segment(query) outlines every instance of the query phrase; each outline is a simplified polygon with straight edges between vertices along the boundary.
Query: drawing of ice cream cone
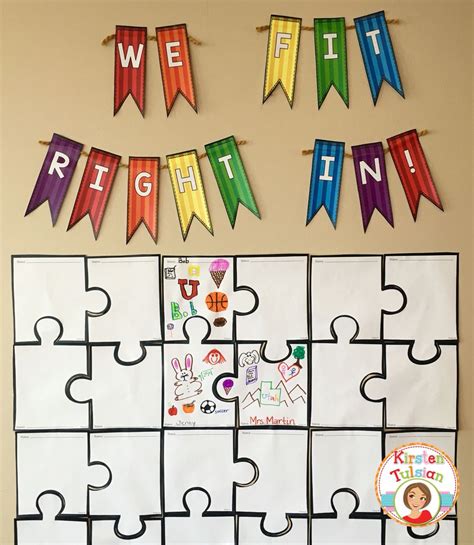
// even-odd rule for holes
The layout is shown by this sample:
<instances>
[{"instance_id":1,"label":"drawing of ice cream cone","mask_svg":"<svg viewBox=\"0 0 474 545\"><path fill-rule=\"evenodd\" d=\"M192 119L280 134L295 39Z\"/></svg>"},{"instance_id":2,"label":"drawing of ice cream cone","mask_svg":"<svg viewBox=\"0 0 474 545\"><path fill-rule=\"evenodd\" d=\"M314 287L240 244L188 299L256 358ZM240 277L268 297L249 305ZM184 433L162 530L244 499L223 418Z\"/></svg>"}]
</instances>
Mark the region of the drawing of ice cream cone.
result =
<instances>
[{"instance_id":1,"label":"drawing of ice cream cone","mask_svg":"<svg viewBox=\"0 0 474 545\"><path fill-rule=\"evenodd\" d=\"M219 288L225 276L227 270L229 266L229 262L226 259L220 258L219 259L213 260L210 265L209 270L210 274L214 281L217 288Z\"/></svg>"}]
</instances>

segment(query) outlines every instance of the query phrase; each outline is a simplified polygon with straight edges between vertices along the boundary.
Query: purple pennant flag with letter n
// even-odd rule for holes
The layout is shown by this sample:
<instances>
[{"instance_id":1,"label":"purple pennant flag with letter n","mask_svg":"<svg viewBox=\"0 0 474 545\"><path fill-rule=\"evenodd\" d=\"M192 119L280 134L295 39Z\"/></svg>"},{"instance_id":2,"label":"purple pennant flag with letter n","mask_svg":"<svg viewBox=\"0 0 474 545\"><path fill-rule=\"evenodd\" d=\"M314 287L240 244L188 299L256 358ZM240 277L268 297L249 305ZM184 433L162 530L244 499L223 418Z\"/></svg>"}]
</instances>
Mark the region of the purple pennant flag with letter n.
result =
<instances>
[{"instance_id":1,"label":"purple pennant flag with letter n","mask_svg":"<svg viewBox=\"0 0 474 545\"><path fill-rule=\"evenodd\" d=\"M55 225L82 150L84 145L57 134L53 134L48 150L31 197L26 211L25 216L30 213L46 201L49 201L51 216L53 225Z\"/></svg>"},{"instance_id":2,"label":"purple pennant flag with letter n","mask_svg":"<svg viewBox=\"0 0 474 545\"><path fill-rule=\"evenodd\" d=\"M394 225L385 162L385 156L383 146L381 142L352 146L352 151L355 171L360 201L364 232L366 231L374 210L377 209L384 217L393 228Z\"/></svg>"}]
</instances>

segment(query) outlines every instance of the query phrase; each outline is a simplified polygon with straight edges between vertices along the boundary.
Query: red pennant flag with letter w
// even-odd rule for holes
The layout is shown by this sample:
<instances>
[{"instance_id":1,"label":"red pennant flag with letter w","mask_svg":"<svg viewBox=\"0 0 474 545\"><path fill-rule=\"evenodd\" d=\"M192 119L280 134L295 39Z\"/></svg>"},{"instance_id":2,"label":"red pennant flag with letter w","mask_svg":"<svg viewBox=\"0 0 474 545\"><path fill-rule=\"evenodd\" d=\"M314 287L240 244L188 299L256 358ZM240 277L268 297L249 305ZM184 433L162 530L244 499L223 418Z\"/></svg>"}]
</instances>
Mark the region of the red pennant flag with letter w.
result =
<instances>
[{"instance_id":1,"label":"red pennant flag with letter w","mask_svg":"<svg viewBox=\"0 0 474 545\"><path fill-rule=\"evenodd\" d=\"M89 214L96 240L98 237L104 213L121 158L120 156L94 148L92 148L89 155L75 202L69 223L68 230L70 229L83 218Z\"/></svg>"},{"instance_id":2,"label":"red pennant flag with letter w","mask_svg":"<svg viewBox=\"0 0 474 545\"><path fill-rule=\"evenodd\" d=\"M119 111L122 105L130 93L136 103L142 115L144 115L146 50L147 40L147 27L116 26L115 51L114 103L114 115Z\"/></svg>"},{"instance_id":3,"label":"red pennant flag with letter w","mask_svg":"<svg viewBox=\"0 0 474 545\"><path fill-rule=\"evenodd\" d=\"M156 28L156 34L160 64L167 114L169 114L179 93L180 92L197 113L197 108L192 73L189 42L186 25L183 24L176 25Z\"/></svg>"}]
</instances>

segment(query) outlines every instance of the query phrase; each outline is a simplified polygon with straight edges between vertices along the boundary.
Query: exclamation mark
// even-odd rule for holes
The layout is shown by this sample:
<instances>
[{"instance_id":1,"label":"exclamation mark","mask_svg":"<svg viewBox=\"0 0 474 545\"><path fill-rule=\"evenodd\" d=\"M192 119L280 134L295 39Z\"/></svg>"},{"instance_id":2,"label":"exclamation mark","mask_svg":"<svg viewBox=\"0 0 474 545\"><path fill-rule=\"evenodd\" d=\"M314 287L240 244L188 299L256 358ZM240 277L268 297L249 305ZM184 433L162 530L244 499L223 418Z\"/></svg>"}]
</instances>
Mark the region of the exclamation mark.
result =
<instances>
[{"instance_id":1,"label":"exclamation mark","mask_svg":"<svg viewBox=\"0 0 474 545\"><path fill-rule=\"evenodd\" d=\"M408 149L405 149L404 152L409 168L410 166L410 172L415 174L416 170L414 167L412 159L410 153Z\"/></svg>"}]
</instances>

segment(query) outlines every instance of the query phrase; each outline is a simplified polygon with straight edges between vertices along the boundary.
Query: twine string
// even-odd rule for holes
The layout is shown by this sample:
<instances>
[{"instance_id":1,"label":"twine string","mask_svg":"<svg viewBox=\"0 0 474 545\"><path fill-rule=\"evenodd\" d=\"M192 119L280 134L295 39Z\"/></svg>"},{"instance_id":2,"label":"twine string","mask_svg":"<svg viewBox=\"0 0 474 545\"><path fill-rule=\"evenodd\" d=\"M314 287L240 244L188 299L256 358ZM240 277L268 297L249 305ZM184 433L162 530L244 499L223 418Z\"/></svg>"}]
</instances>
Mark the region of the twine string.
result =
<instances>
[{"instance_id":1,"label":"twine string","mask_svg":"<svg viewBox=\"0 0 474 545\"><path fill-rule=\"evenodd\" d=\"M109 44L111 42L115 40L115 33L114 33L107 36L102 40L101 45L105 46ZM188 34L188 39L191 44L199 46L204 44L201 41L194 37ZM147 37L148 41L157 41L157 39L155 35L148 35Z\"/></svg>"},{"instance_id":2,"label":"twine string","mask_svg":"<svg viewBox=\"0 0 474 545\"><path fill-rule=\"evenodd\" d=\"M265 25L261 26L256 26L256 31L260 33L268 31L270 27L269 25ZM390 19L386 19L387 24L396 25L400 24L400 19L396 18L392 18ZM314 31L314 26L310 26L302 25L300 30L309 31ZM346 25L346 30L351 30L355 29L355 25L353 24L349 24L351 25Z\"/></svg>"}]
</instances>

